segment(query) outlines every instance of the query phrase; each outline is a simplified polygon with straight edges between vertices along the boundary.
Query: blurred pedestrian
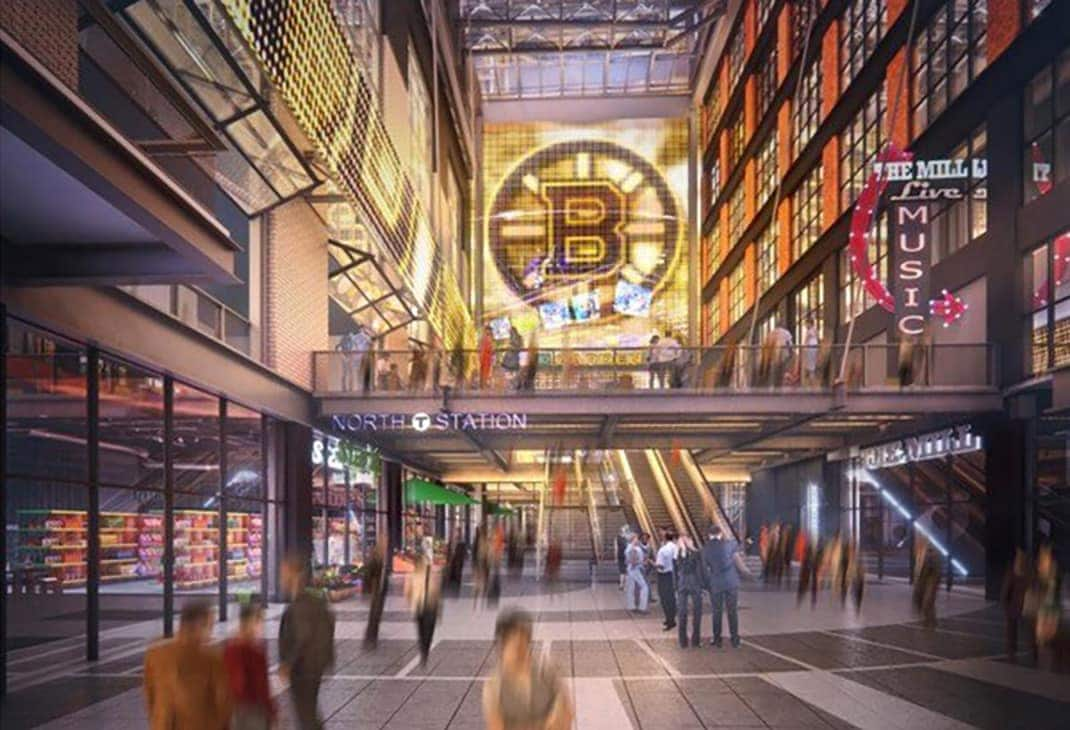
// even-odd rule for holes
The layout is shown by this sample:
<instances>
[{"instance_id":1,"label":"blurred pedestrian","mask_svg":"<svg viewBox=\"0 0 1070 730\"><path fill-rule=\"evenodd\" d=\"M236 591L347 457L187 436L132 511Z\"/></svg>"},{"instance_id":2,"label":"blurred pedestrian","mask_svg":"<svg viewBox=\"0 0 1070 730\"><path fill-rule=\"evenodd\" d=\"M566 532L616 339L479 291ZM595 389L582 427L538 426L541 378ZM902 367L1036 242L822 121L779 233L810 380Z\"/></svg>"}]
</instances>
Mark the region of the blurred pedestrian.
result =
<instances>
[{"instance_id":1,"label":"blurred pedestrian","mask_svg":"<svg viewBox=\"0 0 1070 730\"><path fill-rule=\"evenodd\" d=\"M150 730L226 730L230 717L227 683L221 653L208 644L212 632L213 614L209 602L195 598L182 606L178 631L174 638L158 641L147 650L144 661L144 686Z\"/></svg>"},{"instance_id":2,"label":"blurred pedestrian","mask_svg":"<svg viewBox=\"0 0 1070 730\"><path fill-rule=\"evenodd\" d=\"M507 348L501 358L501 368L513 378L513 385L519 390L520 382L518 375L520 368L520 354L523 347L523 340L519 332L514 325L510 329Z\"/></svg>"},{"instance_id":3,"label":"blurred pedestrian","mask_svg":"<svg viewBox=\"0 0 1070 730\"><path fill-rule=\"evenodd\" d=\"M720 648L722 644L723 613L727 610L731 645L738 648L741 642L739 633L738 610L738 594L741 575L750 575L742 560L738 544L735 540L726 538L721 527L715 523L710 525L708 532L708 540L702 550L702 561L711 598L713 614L712 635L712 646Z\"/></svg>"},{"instance_id":4,"label":"blurred pedestrian","mask_svg":"<svg viewBox=\"0 0 1070 730\"><path fill-rule=\"evenodd\" d=\"M1035 660L1039 660L1040 650L1050 643L1057 636L1061 615L1061 576L1050 544L1043 544L1038 551L1031 580L1024 603L1024 611L1030 622L1032 630L1032 651Z\"/></svg>"},{"instance_id":5,"label":"blurred pedestrian","mask_svg":"<svg viewBox=\"0 0 1070 730\"><path fill-rule=\"evenodd\" d=\"M380 534L365 567L364 590L371 598L369 614L364 637L364 644L366 648L374 648L377 644L380 624L388 588L388 548L385 534Z\"/></svg>"},{"instance_id":6,"label":"blurred pedestrian","mask_svg":"<svg viewBox=\"0 0 1070 730\"><path fill-rule=\"evenodd\" d=\"M782 528L779 547L779 554L777 558L780 562L780 566L778 576L778 586L782 576L790 589L792 578L791 571L794 548L795 530L793 525L789 523Z\"/></svg>"},{"instance_id":7,"label":"blurred pedestrian","mask_svg":"<svg viewBox=\"0 0 1070 730\"><path fill-rule=\"evenodd\" d=\"M707 582L701 554L696 549L689 536L681 535L678 540L674 571L678 609L678 640L681 648L688 648L688 619L689 603L692 619L690 646L697 648L700 644L703 595L707 588Z\"/></svg>"},{"instance_id":8,"label":"blurred pedestrian","mask_svg":"<svg viewBox=\"0 0 1070 730\"><path fill-rule=\"evenodd\" d=\"M492 330L489 325L484 327L479 346L479 389L485 389L489 386L491 378L494 359L494 352L495 348Z\"/></svg>"},{"instance_id":9,"label":"blurred pedestrian","mask_svg":"<svg viewBox=\"0 0 1070 730\"><path fill-rule=\"evenodd\" d=\"M676 534L670 529L665 529L662 536L663 542L656 555L655 566L658 594L665 618L663 625L663 630L668 631L676 627L677 610L674 571L674 564L677 554Z\"/></svg>"},{"instance_id":10,"label":"blurred pedestrian","mask_svg":"<svg viewBox=\"0 0 1070 730\"><path fill-rule=\"evenodd\" d=\"M648 370L648 386L651 390L658 386L658 382L664 383L664 377L660 365L658 354L660 337L656 334L651 337L645 358Z\"/></svg>"},{"instance_id":11,"label":"blurred pedestrian","mask_svg":"<svg viewBox=\"0 0 1070 730\"><path fill-rule=\"evenodd\" d=\"M563 554L561 545L559 540L551 536L548 545L545 563L545 574L546 584L552 601L555 594L563 560Z\"/></svg>"},{"instance_id":12,"label":"blurred pedestrian","mask_svg":"<svg viewBox=\"0 0 1070 730\"><path fill-rule=\"evenodd\" d=\"M644 532L640 534L640 546L643 551L643 575L648 585L649 603L657 603L658 599L654 589L654 563L656 554L653 546L651 543L651 537L649 533Z\"/></svg>"},{"instance_id":13,"label":"blurred pedestrian","mask_svg":"<svg viewBox=\"0 0 1070 730\"><path fill-rule=\"evenodd\" d=\"M526 354L526 361L518 376L519 380L518 390L529 392L535 391L539 360L539 349L537 335L537 329L531 333Z\"/></svg>"},{"instance_id":14,"label":"blurred pedestrian","mask_svg":"<svg viewBox=\"0 0 1070 730\"><path fill-rule=\"evenodd\" d=\"M818 384L818 361L820 339L814 317L808 316L806 320L801 344L803 348L802 358L803 368L803 386L812 387Z\"/></svg>"},{"instance_id":15,"label":"blurred pedestrian","mask_svg":"<svg viewBox=\"0 0 1070 730\"><path fill-rule=\"evenodd\" d=\"M639 534L633 534L625 555L627 567L626 606L630 611L644 613L648 611L649 587L644 571L646 554L641 544Z\"/></svg>"},{"instance_id":16,"label":"blurred pedestrian","mask_svg":"<svg viewBox=\"0 0 1070 730\"><path fill-rule=\"evenodd\" d=\"M422 343L416 342L411 355L409 370L409 390L412 392L421 392L426 388L428 369L427 355L423 347Z\"/></svg>"},{"instance_id":17,"label":"blurred pedestrian","mask_svg":"<svg viewBox=\"0 0 1070 730\"><path fill-rule=\"evenodd\" d=\"M793 338L790 331L779 321L771 333L773 337L773 354L771 368L772 385L779 388L784 382L784 376L792 357Z\"/></svg>"},{"instance_id":18,"label":"blurred pedestrian","mask_svg":"<svg viewBox=\"0 0 1070 730\"><path fill-rule=\"evenodd\" d=\"M391 367L390 354L385 352L381 352L375 366L376 383L376 388L381 391L385 391L390 390L391 382Z\"/></svg>"},{"instance_id":19,"label":"blurred pedestrian","mask_svg":"<svg viewBox=\"0 0 1070 730\"><path fill-rule=\"evenodd\" d=\"M434 575L432 563L425 558L422 554L418 554L415 559L413 571L409 574L405 586L405 597L416 621L421 666L426 665L432 643L440 606L440 588L438 577Z\"/></svg>"},{"instance_id":20,"label":"blurred pedestrian","mask_svg":"<svg viewBox=\"0 0 1070 730\"><path fill-rule=\"evenodd\" d=\"M533 630L533 620L527 612L518 609L506 612L499 616L495 629L495 640L499 656L496 673L483 685L483 712L487 730L566 730L572 727L573 713L564 682L551 666L534 658L531 650Z\"/></svg>"},{"instance_id":21,"label":"blurred pedestrian","mask_svg":"<svg viewBox=\"0 0 1070 730\"><path fill-rule=\"evenodd\" d=\"M462 584L464 565L466 561L468 549L461 530L456 529L448 550L446 575L445 582L448 594L455 597L459 596Z\"/></svg>"},{"instance_id":22,"label":"blurred pedestrian","mask_svg":"<svg viewBox=\"0 0 1070 730\"><path fill-rule=\"evenodd\" d=\"M323 675L334 661L334 619L321 592L311 590L308 586L308 562L297 555L288 555L280 567L280 586L290 601L283 613L279 629L279 677L289 684L289 690L296 717L297 725L301 730L319 730L323 725L318 706L318 694Z\"/></svg>"},{"instance_id":23,"label":"blurred pedestrian","mask_svg":"<svg viewBox=\"0 0 1070 730\"><path fill-rule=\"evenodd\" d=\"M628 525L622 525L616 538L616 551L619 576L619 591L625 590L625 585L627 578L627 564L625 554L630 542L630 529Z\"/></svg>"},{"instance_id":24,"label":"blurred pedestrian","mask_svg":"<svg viewBox=\"0 0 1070 730\"><path fill-rule=\"evenodd\" d=\"M238 634L226 643L223 654L232 706L229 730L268 730L276 720L276 706L269 686L267 653L263 633L264 605L255 599L241 605Z\"/></svg>"},{"instance_id":25,"label":"blurred pedestrian","mask_svg":"<svg viewBox=\"0 0 1070 730\"><path fill-rule=\"evenodd\" d=\"M917 541L915 562L916 572L912 597L915 612L922 617L923 625L926 629L934 629L936 625L935 601L940 578L941 568L939 559L927 540L923 538Z\"/></svg>"},{"instance_id":26,"label":"blurred pedestrian","mask_svg":"<svg viewBox=\"0 0 1070 730\"><path fill-rule=\"evenodd\" d=\"M1025 598L1030 586L1030 569L1028 557L1022 549L1018 548L1012 563L1007 570L1005 575L1001 593L1001 602L1003 606L1005 615L1005 631L1007 654L1011 661L1016 661L1019 628L1023 615Z\"/></svg>"}]
</instances>

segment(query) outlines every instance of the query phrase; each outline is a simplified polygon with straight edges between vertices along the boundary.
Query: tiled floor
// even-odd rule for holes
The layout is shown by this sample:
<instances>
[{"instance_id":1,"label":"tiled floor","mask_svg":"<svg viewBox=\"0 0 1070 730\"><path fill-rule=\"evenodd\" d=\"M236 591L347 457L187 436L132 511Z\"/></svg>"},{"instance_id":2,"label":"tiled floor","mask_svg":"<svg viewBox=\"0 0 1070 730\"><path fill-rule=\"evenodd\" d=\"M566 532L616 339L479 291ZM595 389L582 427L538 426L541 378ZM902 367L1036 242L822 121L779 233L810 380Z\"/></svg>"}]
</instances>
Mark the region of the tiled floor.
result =
<instances>
[{"instance_id":1,"label":"tiled floor","mask_svg":"<svg viewBox=\"0 0 1070 730\"><path fill-rule=\"evenodd\" d=\"M871 585L861 613L828 599L796 609L794 595L751 584L741 595L742 648L680 650L671 634L662 633L660 607L639 618L622 609L622 597L613 584L562 583L551 596L530 579L505 590L501 606L522 605L537 617L536 644L568 677L580 729L670 728L680 730L691 728L1064 728L1070 713L1070 677L1004 661L1000 609L968 592L940 594L940 624L934 632L921 628L910 613L909 587L896 583ZM447 601L427 666L418 666L414 628L397 589L389 598L378 648L369 652L360 645L368 608L360 599L337 605L337 663L319 698L329 728L481 729L481 686L495 664L492 636L495 610L474 606L470 593ZM103 637L104 660L93 664L77 661L78 643L57 653L69 664L33 672L32 646L14 654L22 669L3 703L2 726L7 729L145 727L140 681L143 644L157 628L151 623L118 627ZM282 728L294 727L284 691ZM266 631L276 634L278 607L273 607ZM708 612L702 629L709 634ZM232 627L219 626L221 636Z\"/></svg>"}]
</instances>

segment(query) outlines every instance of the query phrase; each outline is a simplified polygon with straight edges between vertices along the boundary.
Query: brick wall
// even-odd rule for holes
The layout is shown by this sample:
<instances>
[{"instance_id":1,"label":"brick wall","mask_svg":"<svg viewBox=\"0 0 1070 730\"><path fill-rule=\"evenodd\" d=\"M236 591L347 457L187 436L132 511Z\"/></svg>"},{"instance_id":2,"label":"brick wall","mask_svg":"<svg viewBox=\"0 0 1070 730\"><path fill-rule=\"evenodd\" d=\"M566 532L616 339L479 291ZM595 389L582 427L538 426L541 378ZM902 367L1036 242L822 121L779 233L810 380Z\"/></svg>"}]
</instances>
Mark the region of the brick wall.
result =
<instances>
[{"instance_id":1,"label":"brick wall","mask_svg":"<svg viewBox=\"0 0 1070 730\"><path fill-rule=\"evenodd\" d=\"M63 82L73 89L78 88L78 62L77 5L76 0L0 0L0 27L14 38L16 42L28 51Z\"/></svg>"},{"instance_id":2,"label":"brick wall","mask_svg":"<svg viewBox=\"0 0 1070 730\"><path fill-rule=\"evenodd\" d=\"M305 387L311 387L312 351L328 349L327 234L320 219L305 201L298 198L270 212L267 222L267 252L264 276L265 305L264 320L266 364L283 376Z\"/></svg>"}]
</instances>

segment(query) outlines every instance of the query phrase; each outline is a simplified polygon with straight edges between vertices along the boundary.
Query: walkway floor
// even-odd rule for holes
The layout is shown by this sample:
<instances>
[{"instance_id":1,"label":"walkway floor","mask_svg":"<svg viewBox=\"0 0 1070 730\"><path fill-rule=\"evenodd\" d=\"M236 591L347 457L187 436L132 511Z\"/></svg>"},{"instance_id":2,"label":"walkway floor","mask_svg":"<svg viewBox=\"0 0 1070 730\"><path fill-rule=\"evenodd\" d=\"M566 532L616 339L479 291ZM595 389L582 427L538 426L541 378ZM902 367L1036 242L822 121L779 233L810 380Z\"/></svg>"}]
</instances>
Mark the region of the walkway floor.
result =
<instances>
[{"instance_id":1,"label":"walkway floor","mask_svg":"<svg viewBox=\"0 0 1070 730\"><path fill-rule=\"evenodd\" d=\"M636 617L623 610L622 595L613 584L565 583L551 593L528 579L505 588L500 606L521 605L537 615L536 640L569 678L577 711L577 727L586 730L641 728L927 728L1063 728L1070 713L1070 677L1030 667L1025 657L1011 664L1003 654L1000 608L968 592L940 594L938 629L926 632L911 616L909 587L898 583L871 584L860 614L823 594L816 608L796 608L794 595L750 584L741 595L742 648L680 650L670 634L663 633L657 604L649 616ZM320 696L328 728L481 729L481 680L492 671L494 610L474 607L471 597L447 600L428 666L418 667L414 629L397 590L388 601L378 650L368 653L360 647L368 605L359 599L337 605L337 665ZM3 728L133 728L146 727L140 687L144 638L135 624L104 637L105 659L93 665L83 662L18 682L3 704ZM283 728L294 727L283 692ZM266 628L270 637L278 632L274 617ZM702 628L709 633L709 611Z\"/></svg>"}]
</instances>

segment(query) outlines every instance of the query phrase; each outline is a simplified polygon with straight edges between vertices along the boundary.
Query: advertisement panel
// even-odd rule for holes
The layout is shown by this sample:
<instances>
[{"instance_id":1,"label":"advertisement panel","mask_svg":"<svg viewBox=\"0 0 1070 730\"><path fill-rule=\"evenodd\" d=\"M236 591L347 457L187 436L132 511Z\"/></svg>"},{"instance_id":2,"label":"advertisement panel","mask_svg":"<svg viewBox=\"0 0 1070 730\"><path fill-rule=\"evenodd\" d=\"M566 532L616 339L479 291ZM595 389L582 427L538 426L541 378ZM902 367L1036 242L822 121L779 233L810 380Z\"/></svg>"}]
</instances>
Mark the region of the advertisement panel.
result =
<instances>
[{"instance_id":1,"label":"advertisement panel","mask_svg":"<svg viewBox=\"0 0 1070 730\"><path fill-rule=\"evenodd\" d=\"M487 125L484 138L485 321L496 323L495 336L507 331L505 320L526 338L536 332L541 347L645 347L652 334L669 331L684 339L688 329L687 124L683 119L650 119L583 125L544 123Z\"/></svg>"}]
</instances>

